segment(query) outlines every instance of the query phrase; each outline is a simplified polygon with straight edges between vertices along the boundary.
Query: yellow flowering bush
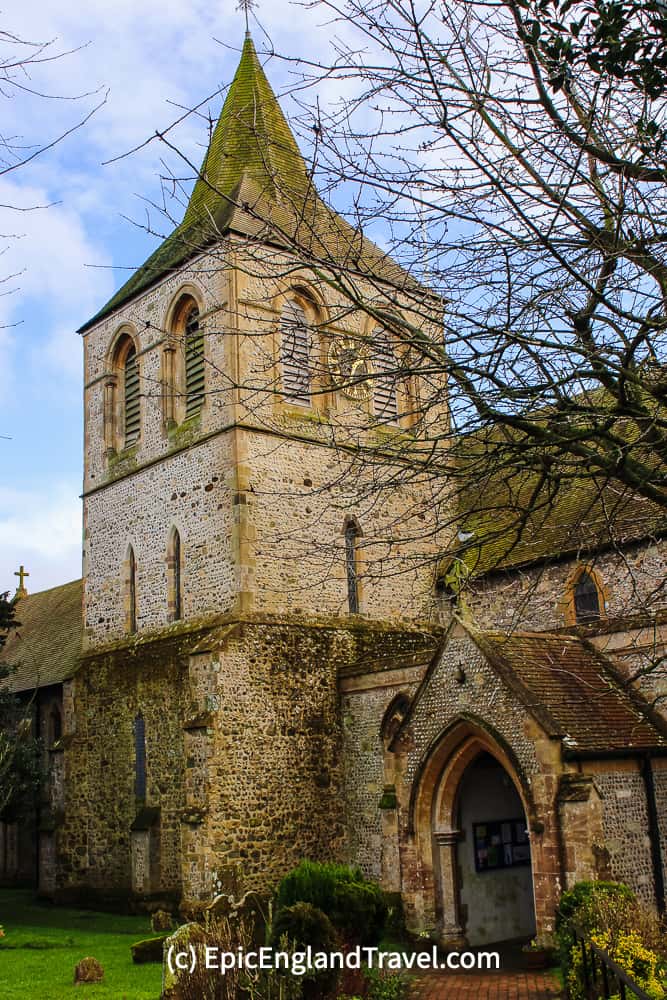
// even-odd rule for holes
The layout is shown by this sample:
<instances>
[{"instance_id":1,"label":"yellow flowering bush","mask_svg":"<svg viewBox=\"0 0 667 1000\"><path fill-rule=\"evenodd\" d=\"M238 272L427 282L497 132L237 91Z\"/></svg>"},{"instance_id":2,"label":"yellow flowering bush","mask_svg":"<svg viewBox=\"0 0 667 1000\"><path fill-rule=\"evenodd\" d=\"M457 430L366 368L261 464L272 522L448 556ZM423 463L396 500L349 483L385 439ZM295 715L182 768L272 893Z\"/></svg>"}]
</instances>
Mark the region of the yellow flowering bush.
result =
<instances>
[{"instance_id":1,"label":"yellow flowering bush","mask_svg":"<svg viewBox=\"0 0 667 1000\"><path fill-rule=\"evenodd\" d=\"M664 975L665 969L659 956L653 951L645 946L636 931L620 932L614 933L610 930L592 932L590 936L591 942L607 953L613 961L623 969L652 1000L667 1000L667 991ZM586 995L583 986L583 975L581 947L577 944L572 948L568 978L568 989L571 1000L585 1000ZM614 994L609 1000L620 1000L620 994Z\"/></svg>"},{"instance_id":2,"label":"yellow flowering bush","mask_svg":"<svg viewBox=\"0 0 667 1000\"><path fill-rule=\"evenodd\" d=\"M581 945L576 936L581 933L588 944L592 943L603 951L653 1000L667 1000L667 938L665 922L656 913L645 906L622 884L599 882L581 882L562 895L557 918L557 936L559 943L561 965L570 1000L587 1000L584 985Z\"/></svg>"}]
</instances>

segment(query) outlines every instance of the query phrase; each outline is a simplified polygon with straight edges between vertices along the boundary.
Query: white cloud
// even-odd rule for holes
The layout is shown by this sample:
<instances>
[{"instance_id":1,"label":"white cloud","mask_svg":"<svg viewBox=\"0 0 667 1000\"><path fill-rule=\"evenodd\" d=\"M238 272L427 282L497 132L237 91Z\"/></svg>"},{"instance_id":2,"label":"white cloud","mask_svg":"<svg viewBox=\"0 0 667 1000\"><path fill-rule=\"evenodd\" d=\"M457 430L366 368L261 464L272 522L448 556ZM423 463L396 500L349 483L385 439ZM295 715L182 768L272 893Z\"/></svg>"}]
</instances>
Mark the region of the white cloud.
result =
<instances>
[{"instance_id":1,"label":"white cloud","mask_svg":"<svg viewBox=\"0 0 667 1000\"><path fill-rule=\"evenodd\" d=\"M111 257L91 241L75 208L58 204L23 212L0 210L0 228L9 233L11 223L17 238L9 239L7 252L0 260L0 267L18 276L11 282L16 292L0 298L0 325L22 323L12 334L7 330L4 339L0 337L0 353L5 360L20 344L32 354L33 377L49 367L76 378L81 376L80 346L74 332L109 296L116 282L108 267ZM49 197L47 190L0 179L0 203L27 207L48 205Z\"/></svg>"},{"instance_id":2,"label":"white cloud","mask_svg":"<svg viewBox=\"0 0 667 1000\"><path fill-rule=\"evenodd\" d=\"M0 550L2 557L0 568L0 591L9 590L13 592L18 583L13 573L22 563L31 574L27 584L29 591L43 590L81 576L81 503L77 496L77 483L62 482L50 486L48 490L29 491L0 487Z\"/></svg>"},{"instance_id":3,"label":"white cloud","mask_svg":"<svg viewBox=\"0 0 667 1000\"><path fill-rule=\"evenodd\" d=\"M121 215L143 221L144 205L137 197L161 202L158 173L168 171L161 162L164 156L177 175L186 178L190 171L159 142L105 167L101 163L141 143L233 78L244 33L243 17L232 3L212 5L206 0L113 0L87 0L86 4L63 4L61 0L26 0L12 9L5 28L34 42L55 39L54 50L82 49L33 69L28 82L37 92L70 96L109 87L108 101L89 122L27 166L0 179L0 204L27 207L57 202L51 208L26 213L0 209L0 234L17 233L0 259L0 405L14 401L13 419L57 431L59 441L79 440L79 424L73 416L81 390L81 346L74 330L99 309L129 272L110 268L111 263L131 269L141 264L141 243ZM49 434L33 433L29 462L9 457L3 469L4 482L36 483L21 493L0 488L0 589L15 588L13 572L22 561L31 572L30 589L41 589L80 575L80 520L77 484L58 482L66 474L50 458ZM51 140L80 119L96 100L46 100L19 90L11 97L0 95L4 135L15 135L28 148ZM278 52L315 59L327 53L332 32L321 11L281 0L256 11ZM205 115L218 113L222 101L216 96L202 115L191 115L170 137L198 165L207 136ZM296 67L273 58L266 71L277 93L289 91ZM14 296L3 296L2 275L20 271ZM258 26L252 28L258 51L270 46ZM151 213L156 229L170 228L167 221ZM55 394L67 394L67 406L61 408ZM282 105L288 113L296 107L285 98Z\"/></svg>"}]
</instances>

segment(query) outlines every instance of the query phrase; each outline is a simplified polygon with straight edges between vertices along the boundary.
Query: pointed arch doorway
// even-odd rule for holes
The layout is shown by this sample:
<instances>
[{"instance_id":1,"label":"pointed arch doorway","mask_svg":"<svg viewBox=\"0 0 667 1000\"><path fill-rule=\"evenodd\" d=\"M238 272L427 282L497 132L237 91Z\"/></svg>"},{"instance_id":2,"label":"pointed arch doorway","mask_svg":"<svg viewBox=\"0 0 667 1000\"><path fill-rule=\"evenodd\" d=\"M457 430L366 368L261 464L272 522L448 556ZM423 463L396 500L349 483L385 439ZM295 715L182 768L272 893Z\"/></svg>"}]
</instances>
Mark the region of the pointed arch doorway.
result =
<instances>
[{"instance_id":1,"label":"pointed arch doorway","mask_svg":"<svg viewBox=\"0 0 667 1000\"><path fill-rule=\"evenodd\" d=\"M460 781L457 805L457 827L461 834L456 846L460 909L466 937L471 946L488 944L504 940L535 936L535 914L528 825L521 799L508 773L495 757L484 750L469 764Z\"/></svg>"},{"instance_id":2,"label":"pointed arch doorway","mask_svg":"<svg viewBox=\"0 0 667 1000\"><path fill-rule=\"evenodd\" d=\"M534 892L529 827L523 791L509 759L489 738L470 734L451 748L433 788L431 822L437 914L443 943L459 947L463 944L474 946L533 936L536 931Z\"/></svg>"}]
</instances>

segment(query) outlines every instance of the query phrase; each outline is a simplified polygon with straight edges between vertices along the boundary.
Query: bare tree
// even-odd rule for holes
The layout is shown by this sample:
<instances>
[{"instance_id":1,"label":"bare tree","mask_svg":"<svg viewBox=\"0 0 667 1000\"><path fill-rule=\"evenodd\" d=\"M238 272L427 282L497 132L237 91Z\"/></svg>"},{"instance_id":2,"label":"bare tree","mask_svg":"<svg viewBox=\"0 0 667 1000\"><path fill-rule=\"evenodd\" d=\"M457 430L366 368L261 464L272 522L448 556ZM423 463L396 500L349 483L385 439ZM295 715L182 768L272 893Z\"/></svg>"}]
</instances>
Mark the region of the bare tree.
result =
<instances>
[{"instance_id":1,"label":"bare tree","mask_svg":"<svg viewBox=\"0 0 667 1000\"><path fill-rule=\"evenodd\" d=\"M332 65L300 64L301 129L312 150L311 176L330 201L347 199L349 229L328 245L317 237L324 208L313 189L284 192L288 222L266 211L262 203L224 193L230 206L252 218L260 240L294 249L308 268L350 306L363 310L402 347L388 364L350 367L347 375L352 391L392 376L400 386L417 373L431 390L410 400L412 440L382 444L377 478L392 486L398 471L452 483L461 467L455 451L463 451L462 489L475 474L529 472L522 480L522 502L506 504L522 522L581 477L591 482L591 501L597 504L611 483L602 520L612 520L613 497L642 496L650 524L664 517L667 446L665 350L665 298L667 294L665 101L653 35L665 29L659 14L636 27L631 3L617 34L624 46L618 56L609 30L592 35L589 5L567 5L583 26L568 37L561 5L512 0L499 3L463 1L454 5L320 0L318 6L359 34L359 48L339 44ZM327 112L307 104L308 87L325 77L340 80L347 97ZM386 251L403 269L382 268L359 234L377 232ZM432 333L440 302L444 304L444 336ZM439 404L448 406L452 421L428 419ZM329 391L329 369L322 363L321 392ZM212 180L189 161L188 168L210 185ZM363 463L374 462L367 440ZM175 149L165 132L158 138Z\"/></svg>"},{"instance_id":2,"label":"bare tree","mask_svg":"<svg viewBox=\"0 0 667 1000\"><path fill-rule=\"evenodd\" d=\"M665 103L660 73L646 76L661 20L642 21L638 59L632 60L633 4L617 33L624 46L619 56L609 30L596 36L589 6L575 4L582 26L569 37L561 4L515 0L450 5L320 0L319 6L360 36L356 49L339 43L332 65L298 62L294 91L302 102L301 129L311 163L299 165L287 138L278 158L265 145L259 185L221 186L209 162L200 167L179 151L168 128L154 137L178 155L199 186L197 219L191 205L170 240L174 262L208 252L213 268L237 267L251 278L265 273L269 245L277 278L307 272L330 300L328 314L308 321L324 346L310 355L310 392L324 401L331 444L342 459L333 477L342 510L351 496L371 507L398 487L414 485L422 526L395 520L394 553L367 562L366 573L403 572L408 543L415 559L437 560L440 540L459 528L459 550L469 561L506 563L526 536L554 529L548 518L578 497L577 526L586 521L587 538L577 532L570 549L646 536L664 527L667 421L665 409L665 298L667 291L665 166ZM257 336L253 370L216 370L217 392L235 392L256 421L272 422L265 396L282 393L268 334L276 319L268 312L243 325L243 336ZM308 101L310 88L324 78L338 80L346 97L327 111ZM341 345L341 334L354 310L366 314L369 323ZM375 399L394 390L401 411L399 421ZM350 406L328 408L332 392L345 396ZM275 164L290 163L291 181L280 175ZM178 195L184 186L174 175L165 179ZM243 232L242 254L228 233ZM165 392L158 384L143 386L148 395ZM349 206L336 214L332 202ZM363 234L381 243L382 253Z\"/></svg>"},{"instance_id":3,"label":"bare tree","mask_svg":"<svg viewBox=\"0 0 667 1000\"><path fill-rule=\"evenodd\" d=\"M0 177L11 176L27 167L32 162L52 149L87 122L105 102L106 98L99 89L84 93L70 95L45 91L39 86L39 70L45 65L72 55L78 50L67 50L58 46L57 38L40 41L26 39L8 30L0 30L0 100L6 102L20 102L22 98L36 98L44 102L73 103L77 110L72 122L65 129L35 136L0 130ZM0 206L11 217L49 207L46 205L20 204L12 202ZM21 235L13 228L8 232L1 232L0 237L5 243L0 253L6 254L13 240ZM9 294L13 291L12 281L19 276L12 273L0 277L0 287L7 286L2 293ZM79 104L90 97L95 98L94 104L80 115Z\"/></svg>"}]
</instances>

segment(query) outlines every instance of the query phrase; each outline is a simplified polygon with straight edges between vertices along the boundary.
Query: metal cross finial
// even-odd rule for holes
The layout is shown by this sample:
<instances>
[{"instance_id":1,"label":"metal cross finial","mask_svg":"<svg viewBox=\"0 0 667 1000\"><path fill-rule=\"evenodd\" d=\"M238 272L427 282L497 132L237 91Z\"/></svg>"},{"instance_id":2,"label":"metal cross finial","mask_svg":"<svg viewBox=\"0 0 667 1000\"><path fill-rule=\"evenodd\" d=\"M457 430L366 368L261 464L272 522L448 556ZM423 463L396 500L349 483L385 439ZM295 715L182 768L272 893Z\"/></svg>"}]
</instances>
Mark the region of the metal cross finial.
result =
<instances>
[{"instance_id":1,"label":"metal cross finial","mask_svg":"<svg viewBox=\"0 0 667 1000\"><path fill-rule=\"evenodd\" d=\"M19 576L19 585L16 592L15 597L20 598L27 597L28 593L23 580L30 575L25 569L23 565L21 565L19 571L15 571L14 575Z\"/></svg>"},{"instance_id":2,"label":"metal cross finial","mask_svg":"<svg viewBox=\"0 0 667 1000\"><path fill-rule=\"evenodd\" d=\"M244 12L245 18L246 34L249 34L249 16L252 10L258 6L256 0L239 0L239 2L236 9Z\"/></svg>"}]
</instances>

